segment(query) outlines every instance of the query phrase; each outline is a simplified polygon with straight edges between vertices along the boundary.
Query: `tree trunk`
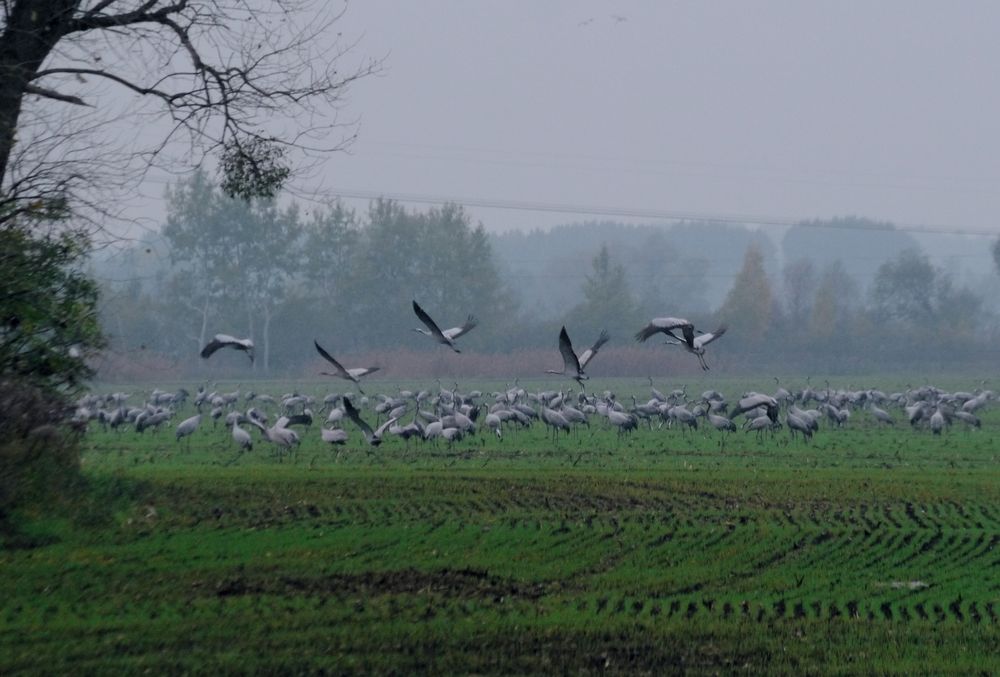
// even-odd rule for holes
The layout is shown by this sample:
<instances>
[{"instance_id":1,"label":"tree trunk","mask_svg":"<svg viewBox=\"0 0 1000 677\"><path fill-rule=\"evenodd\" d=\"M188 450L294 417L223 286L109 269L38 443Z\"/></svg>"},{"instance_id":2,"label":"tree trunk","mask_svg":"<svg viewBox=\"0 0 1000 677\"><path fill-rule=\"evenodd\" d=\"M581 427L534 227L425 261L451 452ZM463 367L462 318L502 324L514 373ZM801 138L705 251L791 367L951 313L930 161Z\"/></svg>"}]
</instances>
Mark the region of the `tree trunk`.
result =
<instances>
[{"instance_id":1,"label":"tree trunk","mask_svg":"<svg viewBox=\"0 0 1000 677\"><path fill-rule=\"evenodd\" d=\"M265 304L263 308L264 320L262 331L263 336L264 358L264 370L266 375L270 375L269 357L270 339L270 334L271 312L269 306Z\"/></svg>"},{"instance_id":2,"label":"tree trunk","mask_svg":"<svg viewBox=\"0 0 1000 677\"><path fill-rule=\"evenodd\" d=\"M201 325L199 333L196 337L186 333L188 337L197 342L196 354L200 354L201 349L207 344L207 336L208 322L212 305L212 299L206 298L204 304L200 306L195 305L186 299L182 299L185 306L194 313L200 314L201 318Z\"/></svg>"},{"instance_id":3,"label":"tree trunk","mask_svg":"<svg viewBox=\"0 0 1000 677\"><path fill-rule=\"evenodd\" d=\"M249 303L247 307L248 319L248 337L252 340L254 340L254 333L255 323L254 321L255 315L252 307ZM256 374L258 362L254 361L252 369Z\"/></svg>"},{"instance_id":4,"label":"tree trunk","mask_svg":"<svg viewBox=\"0 0 1000 677\"><path fill-rule=\"evenodd\" d=\"M199 338L198 350L200 351L207 343L207 332L209 312L211 305L211 300L207 298L201 310L202 320Z\"/></svg>"},{"instance_id":5,"label":"tree trunk","mask_svg":"<svg viewBox=\"0 0 1000 677\"><path fill-rule=\"evenodd\" d=\"M10 158L17 140L16 135L18 121L28 86L55 45L64 34L79 0L16 0L11 8L6 25L0 39L0 178L6 183Z\"/></svg>"}]
</instances>

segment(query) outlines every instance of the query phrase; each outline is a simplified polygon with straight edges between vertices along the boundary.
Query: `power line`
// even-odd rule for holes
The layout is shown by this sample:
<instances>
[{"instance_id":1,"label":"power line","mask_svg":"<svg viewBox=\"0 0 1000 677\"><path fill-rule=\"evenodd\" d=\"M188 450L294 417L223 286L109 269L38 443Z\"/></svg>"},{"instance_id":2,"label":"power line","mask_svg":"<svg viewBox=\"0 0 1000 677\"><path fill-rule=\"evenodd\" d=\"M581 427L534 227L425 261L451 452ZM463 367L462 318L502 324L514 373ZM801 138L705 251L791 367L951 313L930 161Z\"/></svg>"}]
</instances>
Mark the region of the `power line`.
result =
<instances>
[{"instance_id":1,"label":"power line","mask_svg":"<svg viewBox=\"0 0 1000 677\"><path fill-rule=\"evenodd\" d=\"M439 205L451 203L463 206L502 210L612 217L622 217L661 221L734 224L789 228L795 227L863 232L904 232L935 235L960 235L978 237L995 237L1000 235L1000 229L990 230L947 224L921 224L901 222L870 222L863 228L813 217L773 216L745 214L716 214L704 212L594 205L474 197L434 194L397 192L344 188L320 189L303 188L291 191L298 198L357 199L364 200L387 199L405 203ZM169 185L171 181L160 178L147 178L146 182Z\"/></svg>"},{"instance_id":2,"label":"power line","mask_svg":"<svg viewBox=\"0 0 1000 677\"><path fill-rule=\"evenodd\" d=\"M389 199L401 202L438 205L451 203L463 206L516 211L526 211L612 217L626 217L665 221L710 223L845 230L860 232L904 232L928 234L996 237L1000 232L963 227L953 227L942 225L900 224L871 222L862 229L850 224L795 217L719 214L656 209L582 205L580 204L448 196L430 194L390 192L339 188L326 190L307 191L308 194L337 198L374 200L379 199Z\"/></svg>"}]
</instances>

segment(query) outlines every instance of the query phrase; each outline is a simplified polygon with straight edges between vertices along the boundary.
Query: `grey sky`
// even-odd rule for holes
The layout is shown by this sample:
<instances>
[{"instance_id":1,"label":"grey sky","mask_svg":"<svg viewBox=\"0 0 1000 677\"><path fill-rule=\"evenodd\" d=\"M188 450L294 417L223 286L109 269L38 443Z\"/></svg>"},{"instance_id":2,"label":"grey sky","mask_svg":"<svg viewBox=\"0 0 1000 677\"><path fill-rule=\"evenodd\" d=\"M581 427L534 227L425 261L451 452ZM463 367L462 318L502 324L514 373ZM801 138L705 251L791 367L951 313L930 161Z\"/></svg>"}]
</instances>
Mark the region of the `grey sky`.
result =
<instances>
[{"instance_id":1,"label":"grey sky","mask_svg":"<svg viewBox=\"0 0 1000 677\"><path fill-rule=\"evenodd\" d=\"M356 83L342 116L361 118L360 135L350 155L333 156L321 174L304 182L306 188L657 210L661 212L784 218L820 218L853 214L902 223L994 231L1000 211L1000 102L996 72L1000 51L995 32L1000 22L1000 4L993 2L938 3L905 1L859 2L504 2L359 0L351 3L338 29L360 39L355 58L387 56L385 74ZM546 225L589 217L537 212L475 208L470 211L492 231ZM162 196L162 184L147 192Z\"/></svg>"},{"instance_id":2,"label":"grey sky","mask_svg":"<svg viewBox=\"0 0 1000 677\"><path fill-rule=\"evenodd\" d=\"M1000 57L994 29L1000 24L1000 3L830 2L573 2L529 3L444 1L412 3L369 0L352 3L341 25L346 34L363 34L359 52L388 56L386 74L357 84L349 108L363 119L354 154L330 160L325 186L369 191L652 209L676 212L810 218L857 214L904 223L993 229L1000 209L1000 106L995 69ZM564 215L474 209L492 230L568 220Z\"/></svg>"}]
</instances>

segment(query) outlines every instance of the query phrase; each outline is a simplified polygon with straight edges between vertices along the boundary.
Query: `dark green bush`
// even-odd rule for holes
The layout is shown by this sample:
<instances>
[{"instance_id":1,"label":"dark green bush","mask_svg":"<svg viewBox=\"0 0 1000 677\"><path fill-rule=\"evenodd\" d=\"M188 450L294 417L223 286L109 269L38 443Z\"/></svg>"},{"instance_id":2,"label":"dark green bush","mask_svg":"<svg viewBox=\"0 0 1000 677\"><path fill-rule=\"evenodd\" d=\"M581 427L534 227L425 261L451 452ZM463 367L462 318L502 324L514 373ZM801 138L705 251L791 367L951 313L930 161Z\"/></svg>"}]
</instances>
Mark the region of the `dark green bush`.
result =
<instances>
[{"instance_id":1,"label":"dark green bush","mask_svg":"<svg viewBox=\"0 0 1000 677\"><path fill-rule=\"evenodd\" d=\"M7 535L14 531L16 514L51 514L68 510L74 498L78 496L84 484L80 464L79 434L69 423L69 410L66 400L61 396L18 381L0 379L0 530Z\"/></svg>"}]
</instances>

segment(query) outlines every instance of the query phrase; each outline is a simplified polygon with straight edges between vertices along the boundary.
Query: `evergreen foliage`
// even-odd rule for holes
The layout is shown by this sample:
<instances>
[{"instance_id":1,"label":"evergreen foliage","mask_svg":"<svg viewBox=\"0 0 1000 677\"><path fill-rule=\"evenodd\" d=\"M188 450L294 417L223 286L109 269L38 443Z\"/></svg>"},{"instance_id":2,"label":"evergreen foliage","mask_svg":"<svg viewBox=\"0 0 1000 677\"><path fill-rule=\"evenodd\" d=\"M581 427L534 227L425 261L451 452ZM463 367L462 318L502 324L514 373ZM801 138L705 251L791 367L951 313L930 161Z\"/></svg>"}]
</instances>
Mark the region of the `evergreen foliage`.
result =
<instances>
[{"instance_id":1,"label":"evergreen foliage","mask_svg":"<svg viewBox=\"0 0 1000 677\"><path fill-rule=\"evenodd\" d=\"M103 345L97 317L98 286L81 268L89 249L89 240L82 232L74 230L53 230L47 233L16 222L7 222L0 230L0 375L50 392L68 392L78 389L93 373L85 358Z\"/></svg>"}]
</instances>

